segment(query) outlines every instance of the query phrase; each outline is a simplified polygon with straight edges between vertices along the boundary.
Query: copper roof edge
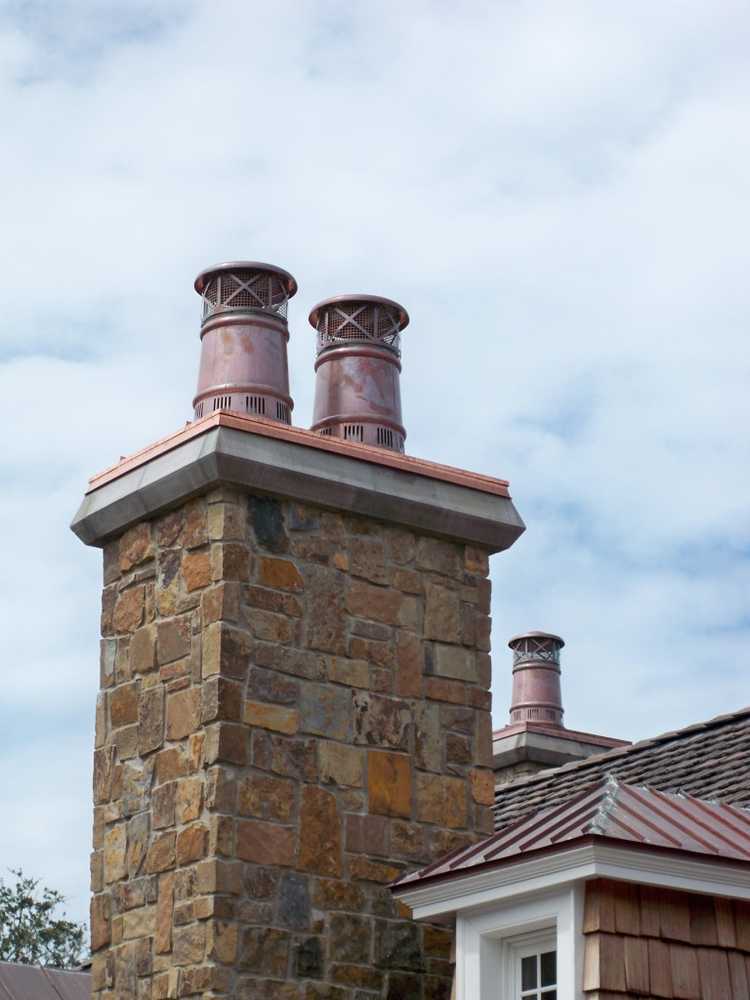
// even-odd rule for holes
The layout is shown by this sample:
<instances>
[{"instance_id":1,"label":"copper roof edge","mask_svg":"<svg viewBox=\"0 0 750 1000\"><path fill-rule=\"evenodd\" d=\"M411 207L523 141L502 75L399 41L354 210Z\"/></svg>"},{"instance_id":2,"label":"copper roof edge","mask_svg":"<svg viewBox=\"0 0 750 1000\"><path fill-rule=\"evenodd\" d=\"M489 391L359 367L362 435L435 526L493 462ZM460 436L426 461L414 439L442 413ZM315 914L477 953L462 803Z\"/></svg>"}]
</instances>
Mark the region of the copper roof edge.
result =
<instances>
[{"instance_id":1,"label":"copper roof edge","mask_svg":"<svg viewBox=\"0 0 750 1000\"><path fill-rule=\"evenodd\" d=\"M309 430L287 426L271 420L220 411L188 423L185 427L122 459L117 463L90 478L86 493L90 493L188 441L217 427L224 427L317 449L429 478L440 480L510 499L509 481L367 445L321 436Z\"/></svg>"},{"instance_id":2,"label":"copper roof edge","mask_svg":"<svg viewBox=\"0 0 750 1000\"><path fill-rule=\"evenodd\" d=\"M633 745L631 741L574 730L563 727L557 727L531 721L512 723L493 731L492 736L494 740L518 734L524 732L532 732L563 739L576 740L602 745L613 749Z\"/></svg>"},{"instance_id":3,"label":"copper roof edge","mask_svg":"<svg viewBox=\"0 0 750 1000\"><path fill-rule=\"evenodd\" d=\"M670 731L597 754L593 754L580 760L569 762L554 768L548 768L524 777L520 777L506 785L496 786L496 800L501 796L503 791L517 790L541 781L546 781L562 772L566 773L589 766L598 766L603 760L612 759L657 745L665 743L673 739L686 737L691 734L750 716L750 706L746 706L731 713L724 713L701 722L693 723L681 729Z\"/></svg>"}]
</instances>

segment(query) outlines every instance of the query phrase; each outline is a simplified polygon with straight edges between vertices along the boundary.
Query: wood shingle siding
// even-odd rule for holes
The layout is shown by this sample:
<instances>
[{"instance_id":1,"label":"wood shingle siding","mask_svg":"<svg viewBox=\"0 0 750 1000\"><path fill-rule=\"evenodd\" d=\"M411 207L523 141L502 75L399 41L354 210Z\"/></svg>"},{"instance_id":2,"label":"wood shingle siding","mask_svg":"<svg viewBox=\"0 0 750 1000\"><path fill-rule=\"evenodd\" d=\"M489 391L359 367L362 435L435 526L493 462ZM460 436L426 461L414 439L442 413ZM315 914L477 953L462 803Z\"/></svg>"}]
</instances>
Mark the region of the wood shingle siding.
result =
<instances>
[{"instance_id":1,"label":"wood shingle siding","mask_svg":"<svg viewBox=\"0 0 750 1000\"><path fill-rule=\"evenodd\" d=\"M583 928L585 936L583 989L587 1000L625 1000L632 997L641 1000L750 1000L750 906L743 902L600 879L587 883Z\"/></svg>"}]
</instances>

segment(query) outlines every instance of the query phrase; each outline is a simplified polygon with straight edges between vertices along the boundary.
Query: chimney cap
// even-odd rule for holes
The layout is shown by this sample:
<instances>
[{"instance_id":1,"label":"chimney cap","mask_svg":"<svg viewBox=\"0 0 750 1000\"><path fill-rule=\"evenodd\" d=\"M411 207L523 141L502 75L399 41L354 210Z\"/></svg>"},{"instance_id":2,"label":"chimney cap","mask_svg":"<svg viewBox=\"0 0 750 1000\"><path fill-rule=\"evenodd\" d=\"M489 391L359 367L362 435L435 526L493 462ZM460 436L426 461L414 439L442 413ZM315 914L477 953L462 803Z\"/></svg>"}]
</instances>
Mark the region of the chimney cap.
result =
<instances>
[{"instance_id":1,"label":"chimney cap","mask_svg":"<svg viewBox=\"0 0 750 1000\"><path fill-rule=\"evenodd\" d=\"M386 297L361 293L353 293L349 294L341 294L329 297L319 302L314 306L309 315L309 323L317 329L319 314L323 308L345 302L352 303L359 302L364 304L385 305L397 311L399 320L398 329L403 330L410 322L409 316L405 308L397 302Z\"/></svg>"},{"instance_id":2,"label":"chimney cap","mask_svg":"<svg viewBox=\"0 0 750 1000\"><path fill-rule=\"evenodd\" d=\"M296 280L288 271L276 265L255 261L231 261L216 264L201 271L196 278L194 284L195 291L202 295L206 287L207 279L218 272L244 270L264 271L273 273L281 277L285 286L289 299L296 293L298 288Z\"/></svg>"},{"instance_id":3,"label":"chimney cap","mask_svg":"<svg viewBox=\"0 0 750 1000\"><path fill-rule=\"evenodd\" d=\"M563 648L565 644L564 640L558 635L542 631L535 630L531 630L512 637L508 642L508 646L513 650L516 644L525 639L533 638L551 641L558 644L559 648Z\"/></svg>"}]
</instances>

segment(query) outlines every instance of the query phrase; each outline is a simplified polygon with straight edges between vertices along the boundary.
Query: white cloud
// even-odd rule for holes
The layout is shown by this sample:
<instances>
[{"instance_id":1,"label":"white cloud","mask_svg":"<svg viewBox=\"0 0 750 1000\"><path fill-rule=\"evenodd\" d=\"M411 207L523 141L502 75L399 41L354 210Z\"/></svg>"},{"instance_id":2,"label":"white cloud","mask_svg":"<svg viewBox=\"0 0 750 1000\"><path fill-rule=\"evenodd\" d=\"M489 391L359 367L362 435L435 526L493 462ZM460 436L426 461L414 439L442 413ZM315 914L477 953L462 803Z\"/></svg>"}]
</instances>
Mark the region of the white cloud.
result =
<instances>
[{"instance_id":1,"label":"white cloud","mask_svg":"<svg viewBox=\"0 0 750 1000\"><path fill-rule=\"evenodd\" d=\"M311 414L313 337L305 316L315 300L341 290L377 291L405 302L413 320L404 337L403 393L411 453L508 477L529 532L494 562L497 718L502 723L510 694L506 637L534 626L565 635L564 684L570 726L642 737L746 702L742 665L748 638L748 318L745 235L750 227L750 145L745 124L750 88L745 46L750 15L741 3L505 3L456 7L437 2L319 3L130 4L62 2L10 4L0 16L0 95L5 153L0 162L3 229L0 393L6 408L3 516L6 571L0 583L7 719L37 715L29 738L9 725L3 772L24 775L9 799L18 821L6 830L2 857L43 861L45 878L65 887L86 883L91 733L79 728L91 715L97 675L98 562L66 531L88 475L176 427L189 415L198 357L198 302L190 288L195 272L218 259L258 257L289 267L302 289L292 304L290 357L297 424L307 425ZM75 817L62 840L44 826L50 789L41 762L53 744L68 764L64 797ZM47 850L28 853L23 827L33 824Z\"/></svg>"}]
</instances>

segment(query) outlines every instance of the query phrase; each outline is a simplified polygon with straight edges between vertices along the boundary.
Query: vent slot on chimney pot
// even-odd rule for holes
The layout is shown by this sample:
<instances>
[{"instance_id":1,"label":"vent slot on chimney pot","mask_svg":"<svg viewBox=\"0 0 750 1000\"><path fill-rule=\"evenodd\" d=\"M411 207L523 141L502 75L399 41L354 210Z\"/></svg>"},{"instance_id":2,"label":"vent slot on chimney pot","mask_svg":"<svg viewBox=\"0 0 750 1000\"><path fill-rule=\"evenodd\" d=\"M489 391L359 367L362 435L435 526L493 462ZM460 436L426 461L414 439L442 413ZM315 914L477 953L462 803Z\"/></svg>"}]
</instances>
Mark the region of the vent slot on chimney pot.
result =
<instances>
[{"instance_id":1,"label":"vent slot on chimney pot","mask_svg":"<svg viewBox=\"0 0 750 1000\"><path fill-rule=\"evenodd\" d=\"M296 281L288 272L274 265L242 261L216 265L201 272L196 279L194 287L202 299L201 354L197 393L193 401L195 420L218 410L227 410L259 418L290 424L293 402L289 392L287 345L289 337L287 322L288 301L297 291Z\"/></svg>"},{"instance_id":2,"label":"vent slot on chimney pot","mask_svg":"<svg viewBox=\"0 0 750 1000\"><path fill-rule=\"evenodd\" d=\"M508 644L513 651L513 687L510 714L510 725L529 722L562 728L563 711L560 681L560 651L565 644L559 636L544 632L532 631L512 638Z\"/></svg>"},{"instance_id":3,"label":"vent slot on chimney pot","mask_svg":"<svg viewBox=\"0 0 750 1000\"><path fill-rule=\"evenodd\" d=\"M402 422L400 391L400 334L410 321L406 310L396 302L377 296L351 294L325 299L312 310L309 319L317 334L316 379L313 430L322 435L403 452L406 432Z\"/></svg>"}]
</instances>

